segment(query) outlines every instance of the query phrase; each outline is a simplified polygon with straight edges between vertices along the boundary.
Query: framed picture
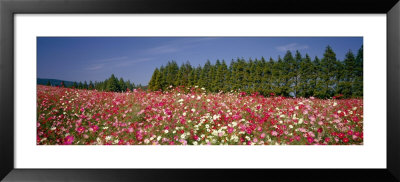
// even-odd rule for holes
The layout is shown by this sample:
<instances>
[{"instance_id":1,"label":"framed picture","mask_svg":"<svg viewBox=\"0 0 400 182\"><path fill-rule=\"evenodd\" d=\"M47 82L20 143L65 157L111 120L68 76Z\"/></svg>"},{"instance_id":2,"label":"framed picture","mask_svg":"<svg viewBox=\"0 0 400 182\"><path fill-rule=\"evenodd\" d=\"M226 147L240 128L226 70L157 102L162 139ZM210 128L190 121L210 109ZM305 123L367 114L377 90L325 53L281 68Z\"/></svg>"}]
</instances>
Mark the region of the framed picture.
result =
<instances>
[{"instance_id":1,"label":"framed picture","mask_svg":"<svg viewBox=\"0 0 400 182\"><path fill-rule=\"evenodd\" d=\"M79 1L4 1L0 2L1 20L1 122L1 179L8 181L59 181L63 180L82 181L149 181L171 179L178 180L226 180L226 176L236 176L234 180L270 179L288 181L353 180L400 181L398 105L399 51L399 4L396 0L383 3L371 1L336 1L330 6L318 1L293 2L289 1L242 2L181 1L115 2L104 0L99 2Z\"/></svg>"}]
</instances>

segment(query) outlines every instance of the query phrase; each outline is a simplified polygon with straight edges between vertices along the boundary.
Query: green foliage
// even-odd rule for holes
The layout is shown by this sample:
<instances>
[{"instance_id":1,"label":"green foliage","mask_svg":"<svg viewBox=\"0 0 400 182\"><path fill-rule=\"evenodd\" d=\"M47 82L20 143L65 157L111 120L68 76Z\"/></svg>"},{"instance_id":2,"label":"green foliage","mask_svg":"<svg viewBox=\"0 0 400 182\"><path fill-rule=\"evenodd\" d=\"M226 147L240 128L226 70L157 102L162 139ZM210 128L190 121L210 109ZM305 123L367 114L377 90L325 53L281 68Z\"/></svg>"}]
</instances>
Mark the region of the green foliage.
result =
<instances>
[{"instance_id":1,"label":"green foliage","mask_svg":"<svg viewBox=\"0 0 400 182\"><path fill-rule=\"evenodd\" d=\"M175 87L177 86L192 87L196 86L204 88L210 92L218 92L243 91L249 93L257 92L266 96L272 94L288 97L307 97L330 98L336 95L341 95L346 98L363 96L363 48L361 47L356 56L349 50L344 61L337 60L336 55L330 46L327 46L321 60L317 56L313 59L307 54L303 57L298 50L293 56L291 51L287 51L282 59L279 55L277 61L271 58L267 62L263 56L261 59L250 59L246 60L243 58L232 59L228 67L224 60L217 60L213 65L208 59L203 66L193 67L187 62L179 67L175 61L168 62L166 66L162 66L154 70L153 75L149 83L149 90L165 90L171 86Z\"/></svg>"}]
</instances>

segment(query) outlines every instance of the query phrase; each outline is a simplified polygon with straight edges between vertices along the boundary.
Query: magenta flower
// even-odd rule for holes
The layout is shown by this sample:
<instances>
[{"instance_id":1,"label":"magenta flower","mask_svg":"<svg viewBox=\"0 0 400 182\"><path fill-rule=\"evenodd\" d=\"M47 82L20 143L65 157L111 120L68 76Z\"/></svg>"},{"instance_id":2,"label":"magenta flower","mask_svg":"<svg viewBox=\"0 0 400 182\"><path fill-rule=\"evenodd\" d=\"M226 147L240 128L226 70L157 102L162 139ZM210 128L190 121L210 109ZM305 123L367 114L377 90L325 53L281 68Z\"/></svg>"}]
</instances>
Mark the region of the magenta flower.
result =
<instances>
[{"instance_id":1,"label":"magenta flower","mask_svg":"<svg viewBox=\"0 0 400 182\"><path fill-rule=\"evenodd\" d=\"M73 143L74 139L74 137L70 135L68 135L68 136L64 138L64 140L63 144L66 145L71 145Z\"/></svg>"}]
</instances>

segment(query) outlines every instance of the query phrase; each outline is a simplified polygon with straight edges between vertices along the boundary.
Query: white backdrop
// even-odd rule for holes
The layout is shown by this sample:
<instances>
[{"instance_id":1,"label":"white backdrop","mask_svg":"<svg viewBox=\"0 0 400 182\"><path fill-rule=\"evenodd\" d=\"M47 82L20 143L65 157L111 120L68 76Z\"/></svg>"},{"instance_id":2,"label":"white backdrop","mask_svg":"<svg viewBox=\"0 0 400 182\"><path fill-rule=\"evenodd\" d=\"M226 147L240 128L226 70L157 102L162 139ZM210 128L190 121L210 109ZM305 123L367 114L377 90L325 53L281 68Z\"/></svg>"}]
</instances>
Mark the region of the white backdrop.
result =
<instances>
[{"instance_id":1,"label":"white backdrop","mask_svg":"<svg viewBox=\"0 0 400 182\"><path fill-rule=\"evenodd\" d=\"M350 15L198 15L63 15L16 14L15 19L15 151L15 168L22 168L386 168L386 14ZM36 36L364 36L364 145L360 146L36 146Z\"/></svg>"}]
</instances>

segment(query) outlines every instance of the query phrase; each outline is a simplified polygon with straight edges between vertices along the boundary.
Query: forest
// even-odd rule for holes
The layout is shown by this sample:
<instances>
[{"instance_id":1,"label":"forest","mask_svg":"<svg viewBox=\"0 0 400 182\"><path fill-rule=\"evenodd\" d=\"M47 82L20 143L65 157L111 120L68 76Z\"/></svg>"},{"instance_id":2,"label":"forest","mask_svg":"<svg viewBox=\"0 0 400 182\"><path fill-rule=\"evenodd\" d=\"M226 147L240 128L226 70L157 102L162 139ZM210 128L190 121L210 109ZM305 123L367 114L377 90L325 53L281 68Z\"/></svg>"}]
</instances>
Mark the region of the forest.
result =
<instances>
[{"instance_id":1,"label":"forest","mask_svg":"<svg viewBox=\"0 0 400 182\"><path fill-rule=\"evenodd\" d=\"M267 61L263 56L261 59L247 59L239 58L231 61L229 65L223 60L216 60L216 64L212 64L209 60L203 66L193 67L188 61L180 66L174 61L167 62L167 64L155 69L147 88L153 91L164 90L171 86L174 87L178 86L191 87L197 86L205 88L208 92L221 92L240 91L248 93L253 93L257 92L262 95L278 95L288 97L309 97L313 96L319 98L341 97L342 98L357 98L363 96L363 45L358 51L356 55L349 49L343 61L338 60L335 53L330 46L327 46L321 60L318 57L312 58L306 53L303 57L298 50L293 55L291 51L287 51L283 58L279 56L276 61L271 58Z\"/></svg>"}]
</instances>

